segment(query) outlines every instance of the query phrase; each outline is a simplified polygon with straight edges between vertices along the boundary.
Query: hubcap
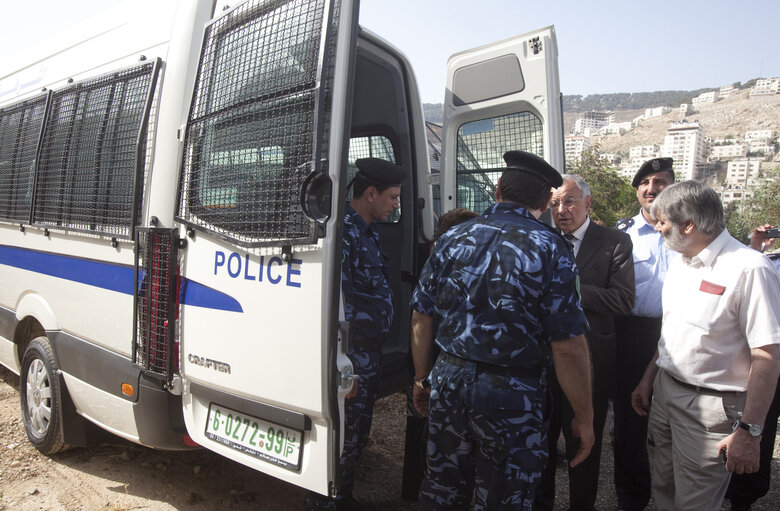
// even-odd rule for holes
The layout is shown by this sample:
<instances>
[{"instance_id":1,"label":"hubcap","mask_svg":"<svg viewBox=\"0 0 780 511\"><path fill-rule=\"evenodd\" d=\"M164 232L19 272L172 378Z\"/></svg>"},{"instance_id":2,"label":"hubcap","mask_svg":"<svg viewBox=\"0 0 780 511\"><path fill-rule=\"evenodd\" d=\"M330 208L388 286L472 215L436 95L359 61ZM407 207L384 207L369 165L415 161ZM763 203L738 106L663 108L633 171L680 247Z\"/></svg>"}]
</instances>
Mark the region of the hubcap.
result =
<instances>
[{"instance_id":1,"label":"hubcap","mask_svg":"<svg viewBox=\"0 0 780 511\"><path fill-rule=\"evenodd\" d=\"M29 417L30 429L36 436L42 437L47 433L51 419L51 408L52 396L50 376L43 361L37 358L30 365L27 372L26 392L27 404L27 413Z\"/></svg>"}]
</instances>

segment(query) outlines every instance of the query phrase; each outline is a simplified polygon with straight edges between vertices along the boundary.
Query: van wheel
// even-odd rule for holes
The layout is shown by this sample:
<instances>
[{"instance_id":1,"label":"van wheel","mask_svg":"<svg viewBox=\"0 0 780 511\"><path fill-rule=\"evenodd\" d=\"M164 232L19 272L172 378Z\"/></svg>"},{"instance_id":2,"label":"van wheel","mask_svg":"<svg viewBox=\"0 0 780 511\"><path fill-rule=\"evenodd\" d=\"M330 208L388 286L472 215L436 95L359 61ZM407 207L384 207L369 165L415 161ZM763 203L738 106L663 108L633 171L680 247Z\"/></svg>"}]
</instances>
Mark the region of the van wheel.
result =
<instances>
[{"instance_id":1,"label":"van wheel","mask_svg":"<svg viewBox=\"0 0 780 511\"><path fill-rule=\"evenodd\" d=\"M20 398L23 420L27 435L31 443L43 454L53 454L67 449L68 445L63 442L61 430L62 413L60 387L59 380L56 376L58 369L49 341L44 335L32 340L25 351L20 372Z\"/></svg>"}]
</instances>

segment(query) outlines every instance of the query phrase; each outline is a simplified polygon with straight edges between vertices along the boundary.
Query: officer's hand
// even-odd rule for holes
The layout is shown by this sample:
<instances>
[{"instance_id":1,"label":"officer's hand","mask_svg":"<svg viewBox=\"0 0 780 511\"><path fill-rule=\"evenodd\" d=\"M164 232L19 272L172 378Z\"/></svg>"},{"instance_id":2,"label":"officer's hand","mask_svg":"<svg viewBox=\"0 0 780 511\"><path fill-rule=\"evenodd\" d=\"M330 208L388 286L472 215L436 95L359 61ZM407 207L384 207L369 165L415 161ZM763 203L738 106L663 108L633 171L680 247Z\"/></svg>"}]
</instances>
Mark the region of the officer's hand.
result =
<instances>
[{"instance_id":1,"label":"officer's hand","mask_svg":"<svg viewBox=\"0 0 780 511\"><path fill-rule=\"evenodd\" d=\"M423 417L427 417L428 412L428 408L430 393L430 389L419 388L416 384L413 388L413 403L416 409Z\"/></svg>"},{"instance_id":2,"label":"officer's hand","mask_svg":"<svg viewBox=\"0 0 780 511\"><path fill-rule=\"evenodd\" d=\"M631 403L632 407L637 414L641 416L647 416L649 412L651 404L651 399L653 387L652 386L652 382L646 382L644 377L639 383L631 395Z\"/></svg>"},{"instance_id":3,"label":"officer's hand","mask_svg":"<svg viewBox=\"0 0 780 511\"><path fill-rule=\"evenodd\" d=\"M346 394L345 399L351 399L357 396L358 391L359 381L356 377L353 381L353 385L351 389L347 395Z\"/></svg>"},{"instance_id":4,"label":"officer's hand","mask_svg":"<svg viewBox=\"0 0 780 511\"><path fill-rule=\"evenodd\" d=\"M718 443L717 449L719 453L726 449L726 470L738 474L747 474L757 472L759 468L760 454L760 437L753 437L743 430L739 429Z\"/></svg>"},{"instance_id":5,"label":"officer's hand","mask_svg":"<svg viewBox=\"0 0 780 511\"><path fill-rule=\"evenodd\" d=\"M595 436L592 421L582 422L575 416L571 423L572 436L580 439L579 447L575 456L570 463L570 467L574 467L581 463L589 456L595 441Z\"/></svg>"}]
</instances>

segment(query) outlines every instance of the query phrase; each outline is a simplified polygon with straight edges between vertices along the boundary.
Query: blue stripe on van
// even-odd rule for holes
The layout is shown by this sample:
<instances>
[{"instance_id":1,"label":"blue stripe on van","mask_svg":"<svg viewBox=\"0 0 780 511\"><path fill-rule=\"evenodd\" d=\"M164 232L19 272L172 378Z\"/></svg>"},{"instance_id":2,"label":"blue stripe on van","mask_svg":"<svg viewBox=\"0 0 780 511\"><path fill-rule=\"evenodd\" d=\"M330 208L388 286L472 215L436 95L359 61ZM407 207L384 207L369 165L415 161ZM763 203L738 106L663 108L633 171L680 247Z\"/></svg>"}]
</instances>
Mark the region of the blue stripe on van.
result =
<instances>
[{"instance_id":1,"label":"blue stripe on van","mask_svg":"<svg viewBox=\"0 0 780 511\"><path fill-rule=\"evenodd\" d=\"M0 245L0 264L6 265L125 294L133 295L134 267L62 255ZM180 303L199 307L243 313L243 309L236 299L226 294L189 279L182 279Z\"/></svg>"}]
</instances>

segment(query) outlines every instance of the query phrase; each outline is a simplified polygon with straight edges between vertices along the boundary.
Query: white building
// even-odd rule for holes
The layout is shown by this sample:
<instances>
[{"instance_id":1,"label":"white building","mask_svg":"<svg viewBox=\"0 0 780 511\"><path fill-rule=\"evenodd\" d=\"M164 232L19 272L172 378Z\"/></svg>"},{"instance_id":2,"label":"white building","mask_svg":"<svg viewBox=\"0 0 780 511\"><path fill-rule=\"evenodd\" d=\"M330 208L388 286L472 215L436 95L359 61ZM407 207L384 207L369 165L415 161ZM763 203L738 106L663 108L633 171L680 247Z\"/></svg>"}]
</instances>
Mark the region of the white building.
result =
<instances>
[{"instance_id":1,"label":"white building","mask_svg":"<svg viewBox=\"0 0 780 511\"><path fill-rule=\"evenodd\" d=\"M629 152L629 159L640 159L644 161L647 160L658 157L660 153L660 146L656 144L651 145L641 146L634 146L630 147Z\"/></svg>"},{"instance_id":2,"label":"white building","mask_svg":"<svg viewBox=\"0 0 780 511\"><path fill-rule=\"evenodd\" d=\"M577 135L585 134L586 130L590 129L591 133L595 133L602 127L614 121L615 117L613 113L609 112L600 112L593 111L589 112L585 112L576 120L574 132Z\"/></svg>"},{"instance_id":3,"label":"white building","mask_svg":"<svg viewBox=\"0 0 780 511\"><path fill-rule=\"evenodd\" d=\"M737 94L739 92L738 88L734 87L734 85L727 85L729 86L724 86L720 88L719 93L719 97L724 99L732 96Z\"/></svg>"},{"instance_id":4,"label":"white building","mask_svg":"<svg viewBox=\"0 0 780 511\"><path fill-rule=\"evenodd\" d=\"M753 191L742 187L735 188L721 187L714 189L719 195L724 208L730 203L732 202L750 198L753 196Z\"/></svg>"},{"instance_id":5,"label":"white building","mask_svg":"<svg viewBox=\"0 0 780 511\"><path fill-rule=\"evenodd\" d=\"M680 105L679 110L679 114L680 118L683 118L693 113L693 109L691 105L687 103L684 103Z\"/></svg>"},{"instance_id":6,"label":"white building","mask_svg":"<svg viewBox=\"0 0 780 511\"><path fill-rule=\"evenodd\" d=\"M757 80L756 84L752 87L750 92L750 96L756 96L765 95L780 94L780 76L775 78L767 79L761 79Z\"/></svg>"},{"instance_id":7,"label":"white building","mask_svg":"<svg viewBox=\"0 0 780 511\"><path fill-rule=\"evenodd\" d=\"M732 186L751 187L757 185L758 180L761 167L761 160L754 158L748 158L744 159L734 160L728 163L726 177L726 183Z\"/></svg>"},{"instance_id":8,"label":"white building","mask_svg":"<svg viewBox=\"0 0 780 511\"><path fill-rule=\"evenodd\" d=\"M598 130L598 135L607 135L614 134L621 135L628 131L632 130L632 122L628 121L628 122L617 123L613 122L609 123Z\"/></svg>"},{"instance_id":9,"label":"white building","mask_svg":"<svg viewBox=\"0 0 780 511\"><path fill-rule=\"evenodd\" d=\"M600 159L605 161L611 164L617 164L621 161L621 157L619 154L615 153L600 153L599 156Z\"/></svg>"},{"instance_id":10,"label":"white building","mask_svg":"<svg viewBox=\"0 0 780 511\"><path fill-rule=\"evenodd\" d=\"M591 146L590 140L587 137L579 135L569 135L564 137L565 145L565 161L568 163L573 163L579 160L583 152Z\"/></svg>"},{"instance_id":11,"label":"white building","mask_svg":"<svg viewBox=\"0 0 780 511\"><path fill-rule=\"evenodd\" d=\"M662 150L662 156L674 158L674 172L682 174L684 180L702 178L709 148L709 144L703 131L698 122L689 122L684 120L675 122L668 128Z\"/></svg>"},{"instance_id":12,"label":"white building","mask_svg":"<svg viewBox=\"0 0 780 511\"><path fill-rule=\"evenodd\" d=\"M718 100L719 96L719 91L709 91L701 94L692 100L693 107L706 104L712 104Z\"/></svg>"},{"instance_id":13,"label":"white building","mask_svg":"<svg viewBox=\"0 0 780 511\"><path fill-rule=\"evenodd\" d=\"M661 116L667 113L671 112L671 108L666 106L651 108L646 109L643 118L648 119Z\"/></svg>"},{"instance_id":14,"label":"white building","mask_svg":"<svg viewBox=\"0 0 780 511\"><path fill-rule=\"evenodd\" d=\"M730 143L732 144L716 145L712 145L709 156L710 160L716 160L736 158L743 158L747 156L748 148L748 144L736 143Z\"/></svg>"},{"instance_id":15,"label":"white building","mask_svg":"<svg viewBox=\"0 0 780 511\"><path fill-rule=\"evenodd\" d=\"M765 129L763 130L754 130L746 131L744 137L745 141L751 143L755 142L759 142L763 143L772 141L775 137L775 131L770 129Z\"/></svg>"}]
</instances>

